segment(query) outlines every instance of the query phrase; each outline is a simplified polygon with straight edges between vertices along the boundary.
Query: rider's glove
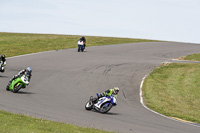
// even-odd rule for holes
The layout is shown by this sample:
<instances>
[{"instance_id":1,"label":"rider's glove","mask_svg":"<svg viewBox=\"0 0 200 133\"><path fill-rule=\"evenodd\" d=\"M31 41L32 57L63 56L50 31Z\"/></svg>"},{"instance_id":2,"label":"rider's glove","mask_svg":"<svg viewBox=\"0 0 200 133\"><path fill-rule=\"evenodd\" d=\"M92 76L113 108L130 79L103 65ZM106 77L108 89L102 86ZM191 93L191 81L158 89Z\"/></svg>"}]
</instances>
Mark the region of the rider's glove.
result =
<instances>
[{"instance_id":1,"label":"rider's glove","mask_svg":"<svg viewBox=\"0 0 200 133\"><path fill-rule=\"evenodd\" d=\"M105 91L104 96L108 96L108 93L106 92Z\"/></svg>"}]
</instances>

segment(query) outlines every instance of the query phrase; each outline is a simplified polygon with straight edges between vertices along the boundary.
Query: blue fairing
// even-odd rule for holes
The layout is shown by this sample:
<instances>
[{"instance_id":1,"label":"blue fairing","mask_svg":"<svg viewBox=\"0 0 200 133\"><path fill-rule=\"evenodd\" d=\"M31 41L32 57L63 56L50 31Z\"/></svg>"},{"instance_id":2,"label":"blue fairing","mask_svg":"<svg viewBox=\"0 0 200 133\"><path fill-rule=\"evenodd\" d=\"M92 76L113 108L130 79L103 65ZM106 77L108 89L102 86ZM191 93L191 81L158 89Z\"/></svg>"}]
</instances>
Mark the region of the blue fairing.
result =
<instances>
[{"instance_id":1,"label":"blue fairing","mask_svg":"<svg viewBox=\"0 0 200 133\"><path fill-rule=\"evenodd\" d=\"M111 104L115 106L116 105L118 104L116 102L115 104L112 97L111 103L113 103Z\"/></svg>"},{"instance_id":2,"label":"blue fairing","mask_svg":"<svg viewBox=\"0 0 200 133\"><path fill-rule=\"evenodd\" d=\"M106 108L109 104L109 103L108 101L105 106Z\"/></svg>"},{"instance_id":3,"label":"blue fairing","mask_svg":"<svg viewBox=\"0 0 200 133\"><path fill-rule=\"evenodd\" d=\"M81 48L81 50L84 50L85 46L84 48L84 45L79 45L77 46Z\"/></svg>"},{"instance_id":4,"label":"blue fairing","mask_svg":"<svg viewBox=\"0 0 200 133\"><path fill-rule=\"evenodd\" d=\"M109 102L108 100L105 106L106 107L110 104L108 103L112 103L113 106L117 105L117 103L114 103L113 99L113 95L109 96L104 97L98 105L102 104L107 97L109 100ZM96 92L97 98L99 96L98 92L97 94Z\"/></svg>"}]
</instances>

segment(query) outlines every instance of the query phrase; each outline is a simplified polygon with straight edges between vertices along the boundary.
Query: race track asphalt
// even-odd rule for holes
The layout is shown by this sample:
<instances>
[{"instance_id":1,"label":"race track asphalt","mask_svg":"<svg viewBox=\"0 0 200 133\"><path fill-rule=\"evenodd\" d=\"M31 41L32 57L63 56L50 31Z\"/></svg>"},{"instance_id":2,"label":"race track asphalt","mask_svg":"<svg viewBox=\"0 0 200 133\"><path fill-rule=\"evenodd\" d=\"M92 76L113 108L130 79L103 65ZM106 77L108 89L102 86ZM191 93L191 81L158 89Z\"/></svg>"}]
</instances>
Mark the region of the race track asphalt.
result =
<instances>
[{"instance_id":1,"label":"race track asphalt","mask_svg":"<svg viewBox=\"0 0 200 133\"><path fill-rule=\"evenodd\" d=\"M196 44L168 42L146 42L144 43L121 44L113 45L87 47L85 52L77 52L77 49L70 49L47 52L11 58L7 59L7 64L5 73L0 73L0 109L21 114L25 114L36 117L73 124L86 127L92 127L110 131L119 132L150 133L200 133L200 127L193 126L166 118L151 112L144 108L140 103L139 90L142 78L164 62L172 59L191 54L200 52L200 45ZM118 101L118 105L112 108L108 114L102 114L92 111L85 110L85 105L91 95L95 96L97 92L100 93L117 85L120 89L117 101ZM10 78L24 68L29 66L31 66L33 70L32 77L30 84L27 88L15 94L6 90L5 88Z\"/></svg>"}]
</instances>

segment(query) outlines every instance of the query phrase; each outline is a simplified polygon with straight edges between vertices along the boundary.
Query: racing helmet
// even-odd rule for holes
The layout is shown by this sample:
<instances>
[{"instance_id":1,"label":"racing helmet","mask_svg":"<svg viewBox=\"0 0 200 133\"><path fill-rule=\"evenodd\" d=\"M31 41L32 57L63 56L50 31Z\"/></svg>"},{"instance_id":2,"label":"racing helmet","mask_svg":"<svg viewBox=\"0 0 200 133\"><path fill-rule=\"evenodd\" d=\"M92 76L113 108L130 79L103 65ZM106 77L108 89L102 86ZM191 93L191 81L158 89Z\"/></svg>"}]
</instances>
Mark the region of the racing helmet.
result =
<instances>
[{"instance_id":1,"label":"racing helmet","mask_svg":"<svg viewBox=\"0 0 200 133\"><path fill-rule=\"evenodd\" d=\"M5 61L5 57L6 57L3 53L1 56L2 61Z\"/></svg>"},{"instance_id":2,"label":"racing helmet","mask_svg":"<svg viewBox=\"0 0 200 133\"><path fill-rule=\"evenodd\" d=\"M116 96L118 94L119 90L119 88L118 87L114 87L113 89L114 91L113 92Z\"/></svg>"},{"instance_id":3,"label":"racing helmet","mask_svg":"<svg viewBox=\"0 0 200 133\"><path fill-rule=\"evenodd\" d=\"M81 38L84 42L85 40L85 36L82 36Z\"/></svg>"},{"instance_id":4,"label":"racing helmet","mask_svg":"<svg viewBox=\"0 0 200 133\"><path fill-rule=\"evenodd\" d=\"M27 67L26 69L28 72L28 74L31 74L32 72L32 68L31 67Z\"/></svg>"}]
</instances>

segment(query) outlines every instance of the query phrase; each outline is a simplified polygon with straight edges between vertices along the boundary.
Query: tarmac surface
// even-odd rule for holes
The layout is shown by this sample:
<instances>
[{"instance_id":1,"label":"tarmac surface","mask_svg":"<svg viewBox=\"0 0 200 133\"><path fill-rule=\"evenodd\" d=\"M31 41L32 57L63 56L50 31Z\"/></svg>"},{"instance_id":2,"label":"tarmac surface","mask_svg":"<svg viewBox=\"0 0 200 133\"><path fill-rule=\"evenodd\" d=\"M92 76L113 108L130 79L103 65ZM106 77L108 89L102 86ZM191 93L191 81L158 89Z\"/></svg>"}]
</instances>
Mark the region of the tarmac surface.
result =
<instances>
[{"instance_id":1,"label":"tarmac surface","mask_svg":"<svg viewBox=\"0 0 200 133\"><path fill-rule=\"evenodd\" d=\"M163 63L163 62L183 56L200 52L200 45L196 44L165 42L146 42L144 43L121 44L113 45L87 47L85 52L77 52L77 49L70 49L46 52L10 58L7 59L6 71L4 73L0 73L0 109L11 112L30 115L35 117L64 122L85 127L92 127L110 131L118 132L151 133L200 133L200 127L193 126L166 118L151 112L142 106L140 102L140 84L144 76ZM117 99L118 105L114 107L106 114L101 114L97 112L85 110L85 105L91 95L93 96L115 86L119 87L120 91ZM27 88L20 90L19 93L13 93L6 90L6 86L10 78L24 68L29 66L31 66L33 70L32 77L30 84Z\"/></svg>"}]
</instances>

